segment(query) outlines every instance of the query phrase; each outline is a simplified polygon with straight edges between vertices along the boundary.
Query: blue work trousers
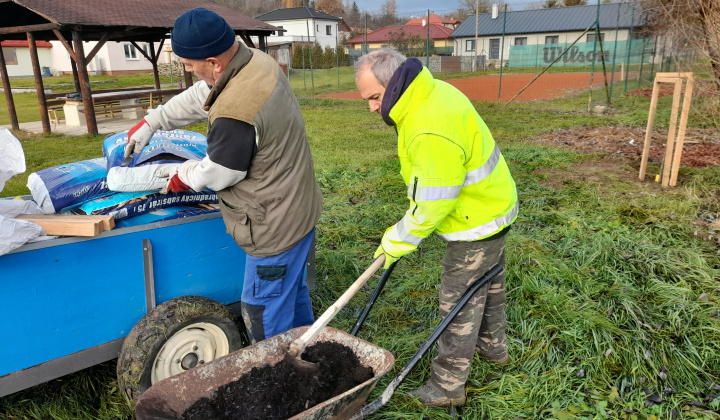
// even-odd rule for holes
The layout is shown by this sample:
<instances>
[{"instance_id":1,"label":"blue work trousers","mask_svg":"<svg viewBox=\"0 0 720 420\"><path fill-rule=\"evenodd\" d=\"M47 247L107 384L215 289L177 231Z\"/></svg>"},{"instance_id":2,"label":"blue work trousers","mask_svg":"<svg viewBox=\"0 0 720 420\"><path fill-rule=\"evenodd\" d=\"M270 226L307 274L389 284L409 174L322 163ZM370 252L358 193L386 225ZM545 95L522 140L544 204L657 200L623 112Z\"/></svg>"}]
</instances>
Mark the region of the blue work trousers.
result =
<instances>
[{"instance_id":1,"label":"blue work trousers","mask_svg":"<svg viewBox=\"0 0 720 420\"><path fill-rule=\"evenodd\" d=\"M309 292L305 277L305 268L315 233L314 229L292 248L278 255L267 257L255 257L247 255L246 260L245 277L241 300L242 315L250 340L254 343L281 333L293 328L312 324L314 321Z\"/></svg>"}]
</instances>

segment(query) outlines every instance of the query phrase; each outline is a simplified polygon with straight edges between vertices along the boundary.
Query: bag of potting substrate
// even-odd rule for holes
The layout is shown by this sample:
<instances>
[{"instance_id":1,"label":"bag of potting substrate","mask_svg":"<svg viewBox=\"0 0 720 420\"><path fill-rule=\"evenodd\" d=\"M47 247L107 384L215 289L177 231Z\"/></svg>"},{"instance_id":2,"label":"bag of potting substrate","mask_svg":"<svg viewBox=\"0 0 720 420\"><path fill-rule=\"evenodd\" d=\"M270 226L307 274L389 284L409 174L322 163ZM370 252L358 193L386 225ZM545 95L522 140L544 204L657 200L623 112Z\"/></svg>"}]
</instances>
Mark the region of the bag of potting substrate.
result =
<instances>
[{"instance_id":1,"label":"bag of potting substrate","mask_svg":"<svg viewBox=\"0 0 720 420\"><path fill-rule=\"evenodd\" d=\"M82 203L69 211L74 214L99 215L111 214L117 220L131 218L155 210L178 205L209 204L218 202L217 194L213 191L207 190L199 192L188 190L188 191L164 194L143 192L123 192L117 193Z\"/></svg>"},{"instance_id":2,"label":"bag of potting substrate","mask_svg":"<svg viewBox=\"0 0 720 420\"><path fill-rule=\"evenodd\" d=\"M119 220L115 224L116 228L128 227L175 219L206 214L219 213L220 210L212 205L198 205L196 206L174 206L152 211L135 217Z\"/></svg>"},{"instance_id":3,"label":"bag of potting substrate","mask_svg":"<svg viewBox=\"0 0 720 420\"><path fill-rule=\"evenodd\" d=\"M106 179L107 171L105 158L98 158L55 166L38 171L29 175L27 185L33 198L44 213L51 214L56 213L85 201L111 194L107 187Z\"/></svg>"},{"instance_id":4,"label":"bag of potting substrate","mask_svg":"<svg viewBox=\"0 0 720 420\"><path fill-rule=\"evenodd\" d=\"M134 167L149 163L175 163L190 160L200 160L206 155L207 147L207 138L202 134L186 130L175 130L169 131L157 130L146 147L139 153L135 154L127 167ZM107 160L107 169L120 166L124 160L124 150L127 143L128 132L122 132L107 137L103 143L103 153Z\"/></svg>"}]
</instances>

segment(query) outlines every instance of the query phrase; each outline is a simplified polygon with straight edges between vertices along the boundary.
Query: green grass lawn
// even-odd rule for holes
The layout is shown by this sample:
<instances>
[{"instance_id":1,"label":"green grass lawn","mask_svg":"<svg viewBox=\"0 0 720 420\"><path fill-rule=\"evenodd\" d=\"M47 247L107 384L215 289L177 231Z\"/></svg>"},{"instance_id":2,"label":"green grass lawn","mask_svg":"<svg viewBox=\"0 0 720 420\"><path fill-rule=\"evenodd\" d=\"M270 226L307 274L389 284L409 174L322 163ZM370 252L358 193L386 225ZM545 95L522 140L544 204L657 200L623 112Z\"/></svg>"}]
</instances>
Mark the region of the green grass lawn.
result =
<instances>
[{"instance_id":1,"label":"green grass lawn","mask_svg":"<svg viewBox=\"0 0 720 420\"><path fill-rule=\"evenodd\" d=\"M536 145L532 138L553 129L583 126L646 126L649 99L634 97L618 98L609 114L598 117L585 112L586 96L517 104L477 103L476 107L497 139L517 183L521 202L519 217L508 237L506 277L510 364L499 368L475 359L467 386L468 400L463 419L720 419L720 249L717 242L700 240L693 222L703 215L720 214L720 167L681 168L678 187L663 190L655 183L637 181L637 165L599 155L587 155ZM290 80L300 99L325 206L317 231L317 283L312 295L315 314L323 313L368 266L384 230L401 218L408 201L399 172L395 133L363 102L313 99L309 79L307 91L301 74L291 74ZM423 242L418 251L402 259L358 336L391 351L397 360L395 368L382 379L370 399L380 394L438 323L437 292L444 243L434 237ZM0 399L0 419L132 419L132 411L118 391L112 361ZM43 136L22 137L29 172L61 163L101 156L102 137ZM418 365L374 419L450 419L447 409L425 408L404 393L427 382L431 353ZM330 324L348 332L377 280L372 280ZM618 162L599 182L580 176L588 162ZM313 74L317 93L337 90L335 69ZM10 179L2 196L26 194L24 175ZM341 90L352 87L352 68L341 69ZM702 116L691 115L689 128L708 127ZM668 120L659 113L654 127L667 127ZM648 173L658 173L658 165L651 165ZM203 132L204 123L190 127Z\"/></svg>"}]
</instances>

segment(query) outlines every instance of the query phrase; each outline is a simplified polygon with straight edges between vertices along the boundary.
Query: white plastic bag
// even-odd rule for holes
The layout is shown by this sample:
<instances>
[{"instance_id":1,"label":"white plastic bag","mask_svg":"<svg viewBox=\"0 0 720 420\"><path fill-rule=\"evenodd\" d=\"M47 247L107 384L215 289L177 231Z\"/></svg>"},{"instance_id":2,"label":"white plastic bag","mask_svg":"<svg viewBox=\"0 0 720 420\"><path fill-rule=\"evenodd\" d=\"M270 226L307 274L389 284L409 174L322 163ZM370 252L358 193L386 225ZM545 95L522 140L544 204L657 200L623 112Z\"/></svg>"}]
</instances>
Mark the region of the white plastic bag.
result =
<instances>
[{"instance_id":1,"label":"white plastic bag","mask_svg":"<svg viewBox=\"0 0 720 420\"><path fill-rule=\"evenodd\" d=\"M0 216L0 256L7 253L33 239L45 234L43 228L36 224L26 220L10 219Z\"/></svg>"},{"instance_id":2,"label":"white plastic bag","mask_svg":"<svg viewBox=\"0 0 720 420\"><path fill-rule=\"evenodd\" d=\"M17 200L3 199L0 203L0 256L39 236L44 235L44 230L37 224L28 221L13 219L19 214L29 213L36 214L41 212L35 203ZM0 192L4 188L5 182L15 175L25 172L26 168L24 155L21 144L8 129L0 127Z\"/></svg>"},{"instance_id":3,"label":"white plastic bag","mask_svg":"<svg viewBox=\"0 0 720 420\"><path fill-rule=\"evenodd\" d=\"M26 168L24 155L22 147L18 139L6 128L0 127L0 191L4 189L5 182L15 175L25 172Z\"/></svg>"}]
</instances>

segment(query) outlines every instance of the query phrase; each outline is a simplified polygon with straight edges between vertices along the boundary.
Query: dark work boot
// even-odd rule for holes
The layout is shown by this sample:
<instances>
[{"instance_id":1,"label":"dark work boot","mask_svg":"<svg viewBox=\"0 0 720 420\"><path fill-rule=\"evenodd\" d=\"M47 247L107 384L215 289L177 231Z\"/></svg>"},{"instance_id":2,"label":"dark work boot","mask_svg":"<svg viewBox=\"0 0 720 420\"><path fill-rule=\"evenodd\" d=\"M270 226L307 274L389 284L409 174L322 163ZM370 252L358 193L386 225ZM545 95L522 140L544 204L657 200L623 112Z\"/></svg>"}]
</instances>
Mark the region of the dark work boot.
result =
<instances>
[{"instance_id":1,"label":"dark work boot","mask_svg":"<svg viewBox=\"0 0 720 420\"><path fill-rule=\"evenodd\" d=\"M418 398L422 404L428 407L447 406L463 406L466 401L465 388L461 387L457 390L449 392L442 390L431 382L428 382L428 384L416 390L408 392L408 394Z\"/></svg>"}]
</instances>

